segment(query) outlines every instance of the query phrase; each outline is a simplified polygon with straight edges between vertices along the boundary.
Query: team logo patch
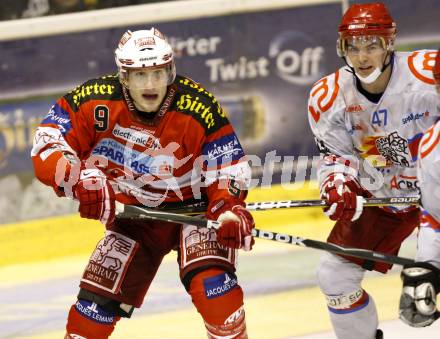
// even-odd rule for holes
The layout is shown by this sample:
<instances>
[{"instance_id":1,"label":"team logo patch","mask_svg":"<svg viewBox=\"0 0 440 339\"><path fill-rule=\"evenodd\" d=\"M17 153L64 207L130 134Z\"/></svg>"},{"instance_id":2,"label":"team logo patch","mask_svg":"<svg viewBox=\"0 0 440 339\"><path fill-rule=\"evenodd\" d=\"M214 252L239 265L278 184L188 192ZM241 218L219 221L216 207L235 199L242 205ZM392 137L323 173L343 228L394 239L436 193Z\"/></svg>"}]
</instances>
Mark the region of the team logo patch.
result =
<instances>
[{"instance_id":1,"label":"team logo patch","mask_svg":"<svg viewBox=\"0 0 440 339\"><path fill-rule=\"evenodd\" d=\"M182 231L182 250L181 267L184 268L192 264L202 260L213 259L228 262L234 265L236 256L235 257L236 250L222 246L217 242L215 229L198 228L194 226L186 225L185 226Z\"/></svg>"},{"instance_id":2,"label":"team logo patch","mask_svg":"<svg viewBox=\"0 0 440 339\"><path fill-rule=\"evenodd\" d=\"M153 46L156 44L154 38L152 37L141 37L143 38L136 39L134 42L137 47L142 47Z\"/></svg>"},{"instance_id":3,"label":"team logo patch","mask_svg":"<svg viewBox=\"0 0 440 339\"><path fill-rule=\"evenodd\" d=\"M73 102L77 107L81 105L85 100L89 98L93 99L96 98L100 98L112 95L115 91L115 86L108 84L102 84L96 82L92 84L86 84L79 86L71 92Z\"/></svg>"},{"instance_id":4,"label":"team logo patch","mask_svg":"<svg viewBox=\"0 0 440 339\"><path fill-rule=\"evenodd\" d=\"M221 256L226 258L228 257L228 253L227 249L221 248L216 240L216 235L214 230L208 229L196 229L191 231L185 239L186 254L189 260L196 259L200 257L212 255Z\"/></svg>"},{"instance_id":5,"label":"team logo patch","mask_svg":"<svg viewBox=\"0 0 440 339\"><path fill-rule=\"evenodd\" d=\"M117 124L116 124L112 132L114 136L122 139L128 142L146 147L150 149L155 149L160 148L159 140L155 137L145 131L140 131L134 130L130 128L125 128Z\"/></svg>"},{"instance_id":6,"label":"team logo patch","mask_svg":"<svg viewBox=\"0 0 440 339\"><path fill-rule=\"evenodd\" d=\"M225 163L229 162L233 160L237 160L241 159L244 155L242 148L235 134L231 134L222 137L218 139L213 142L206 144L203 149L203 154L207 156L207 160L210 161Z\"/></svg>"},{"instance_id":7,"label":"team logo patch","mask_svg":"<svg viewBox=\"0 0 440 339\"><path fill-rule=\"evenodd\" d=\"M397 131L396 131L386 136L378 138L376 141L376 145L377 149L382 156L393 163L402 166L409 167L411 158L409 154L408 141L404 138L398 135Z\"/></svg>"},{"instance_id":8,"label":"team logo patch","mask_svg":"<svg viewBox=\"0 0 440 339\"><path fill-rule=\"evenodd\" d=\"M391 180L390 183L390 187L394 189L406 190L410 190L419 189L419 186L418 181L416 176L402 175L394 175Z\"/></svg>"},{"instance_id":9,"label":"team logo patch","mask_svg":"<svg viewBox=\"0 0 440 339\"><path fill-rule=\"evenodd\" d=\"M425 117L429 117L430 115L429 111L424 111L426 112L422 112L416 113L418 112L412 113L414 112L409 113L406 117L402 118L402 123L403 125L409 123L409 122L413 122L417 120L421 119Z\"/></svg>"},{"instance_id":10,"label":"team logo patch","mask_svg":"<svg viewBox=\"0 0 440 339\"><path fill-rule=\"evenodd\" d=\"M348 114L349 113L360 113L364 111L364 110L360 104L354 104L349 106L348 106L346 110Z\"/></svg>"},{"instance_id":11,"label":"team logo patch","mask_svg":"<svg viewBox=\"0 0 440 339\"><path fill-rule=\"evenodd\" d=\"M133 240L125 236L115 232L110 231L106 231L106 235L98 244L91 257L83 275L81 281L98 287L112 293L118 293L129 264L138 246L138 244Z\"/></svg>"},{"instance_id":12,"label":"team logo patch","mask_svg":"<svg viewBox=\"0 0 440 339\"><path fill-rule=\"evenodd\" d=\"M65 135L71 128L72 127L70 117L68 113L57 104L53 105L48 113L45 117L42 122L42 124L56 124L63 135Z\"/></svg>"},{"instance_id":13,"label":"team logo patch","mask_svg":"<svg viewBox=\"0 0 440 339\"><path fill-rule=\"evenodd\" d=\"M109 324L113 323L114 319L114 315L103 310L100 306L93 302L86 300L80 300L76 301L75 307L78 312L85 317L93 321L103 324Z\"/></svg>"},{"instance_id":14,"label":"team logo patch","mask_svg":"<svg viewBox=\"0 0 440 339\"><path fill-rule=\"evenodd\" d=\"M237 286L238 284L236 276L232 274L226 272L216 276L208 278L203 281L205 292L206 297L209 299L215 298L223 295L227 293Z\"/></svg>"},{"instance_id":15,"label":"team logo patch","mask_svg":"<svg viewBox=\"0 0 440 339\"><path fill-rule=\"evenodd\" d=\"M173 173L174 169L174 162L175 158L171 155L167 155L161 154L153 156L137 151L114 140L105 138L101 140L95 147L92 152L93 155L101 155L105 157L110 161L116 164L131 168L135 174L169 175Z\"/></svg>"}]
</instances>

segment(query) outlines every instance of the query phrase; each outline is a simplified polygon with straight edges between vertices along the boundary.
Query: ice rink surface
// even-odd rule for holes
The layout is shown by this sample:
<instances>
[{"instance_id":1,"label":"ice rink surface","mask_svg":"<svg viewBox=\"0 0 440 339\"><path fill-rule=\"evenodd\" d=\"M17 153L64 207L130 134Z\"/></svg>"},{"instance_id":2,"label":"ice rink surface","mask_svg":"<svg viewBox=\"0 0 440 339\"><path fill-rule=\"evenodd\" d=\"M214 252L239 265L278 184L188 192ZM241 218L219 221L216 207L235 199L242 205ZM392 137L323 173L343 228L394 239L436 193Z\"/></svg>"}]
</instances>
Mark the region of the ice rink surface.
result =
<instances>
[{"instance_id":1,"label":"ice rink surface","mask_svg":"<svg viewBox=\"0 0 440 339\"><path fill-rule=\"evenodd\" d=\"M4 254L0 259L0 338L58 339L63 337L67 313L70 306L76 299L79 280L91 252L103 233L103 227L97 222L84 221L77 216L73 216L11 225L0 227L0 246ZM240 252L237 272L238 280L245 292L245 306L249 338L256 339L285 339L290 338L319 339L336 338L332 333L324 298L315 283L315 271L322 251L257 239L254 249L250 253ZM175 252L165 258L141 308L135 311L131 319L122 319L118 324L112 338L121 339L154 338L167 339L186 338L191 339L206 338L202 319L193 306L179 279ZM440 338L440 321L428 328L414 329L397 320L398 304L401 287L398 266L386 275L367 272L363 286L374 299L378 307L380 326L384 331L386 339L403 339L412 338L435 339ZM257 227L317 240L324 240L332 226L319 209L289 210L254 213ZM400 255L412 258L415 253L415 235L405 242ZM261 197L253 195L249 201L274 200L263 191ZM277 200L292 199L291 192L285 192L286 196L278 195ZM302 200L312 198L301 193Z\"/></svg>"},{"instance_id":2,"label":"ice rink surface","mask_svg":"<svg viewBox=\"0 0 440 339\"><path fill-rule=\"evenodd\" d=\"M246 293L245 303L248 328L250 338L273 339L299 338L308 339L319 339L336 338L331 332L324 299L315 284L314 271L321 252L282 244L275 244L261 240L257 240L254 253L241 255L238 271L239 280ZM0 269L0 338L28 338L49 339L62 338L68 309L75 298L79 279L88 256L77 256L40 262L6 266ZM170 254L165 260L141 309L136 310L131 320L124 319L119 323L112 338L206 338L201 319L193 307L179 280L175 254ZM364 286L375 299L379 309L380 326L384 331L386 339L402 339L420 337L426 339L440 338L439 324L423 329L413 329L396 320L398 299L400 292L400 281L397 269L385 276L368 272ZM405 244L408 253L414 242L413 238Z\"/></svg>"}]
</instances>

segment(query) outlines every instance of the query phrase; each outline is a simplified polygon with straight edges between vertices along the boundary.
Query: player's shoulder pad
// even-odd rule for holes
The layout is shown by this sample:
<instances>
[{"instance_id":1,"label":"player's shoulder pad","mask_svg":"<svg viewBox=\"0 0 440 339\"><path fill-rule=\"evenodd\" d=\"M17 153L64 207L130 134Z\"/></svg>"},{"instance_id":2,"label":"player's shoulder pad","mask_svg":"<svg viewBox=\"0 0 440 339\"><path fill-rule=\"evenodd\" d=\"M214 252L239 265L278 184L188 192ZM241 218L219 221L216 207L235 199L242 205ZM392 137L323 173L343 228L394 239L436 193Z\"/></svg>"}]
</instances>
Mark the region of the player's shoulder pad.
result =
<instances>
[{"instance_id":1,"label":"player's shoulder pad","mask_svg":"<svg viewBox=\"0 0 440 339\"><path fill-rule=\"evenodd\" d=\"M97 78L91 79L80 85L65 95L64 98L68 103L75 113L81 105L86 102L92 100L119 100L123 97L122 90L117 74L113 74Z\"/></svg>"},{"instance_id":2,"label":"player's shoulder pad","mask_svg":"<svg viewBox=\"0 0 440 339\"><path fill-rule=\"evenodd\" d=\"M340 82L341 74L345 74L342 72L346 72L344 68L342 68L327 76L322 78L315 83L310 90L309 99L308 109L309 113L316 122L318 122L322 113L324 113L330 109L334 104L337 97L340 91Z\"/></svg>"},{"instance_id":3,"label":"player's shoulder pad","mask_svg":"<svg viewBox=\"0 0 440 339\"><path fill-rule=\"evenodd\" d=\"M171 109L191 116L202 125L205 130L206 134L210 134L218 130L229 123L225 113L220 104L214 96L199 84L187 77L177 76L175 82L177 86L177 94Z\"/></svg>"},{"instance_id":4,"label":"player's shoulder pad","mask_svg":"<svg viewBox=\"0 0 440 339\"><path fill-rule=\"evenodd\" d=\"M433 68L437 51L433 50L419 50L412 52L396 52L397 56L403 58L406 64L409 69L411 75L417 79L422 82L430 85L434 85L435 83L433 76Z\"/></svg>"}]
</instances>

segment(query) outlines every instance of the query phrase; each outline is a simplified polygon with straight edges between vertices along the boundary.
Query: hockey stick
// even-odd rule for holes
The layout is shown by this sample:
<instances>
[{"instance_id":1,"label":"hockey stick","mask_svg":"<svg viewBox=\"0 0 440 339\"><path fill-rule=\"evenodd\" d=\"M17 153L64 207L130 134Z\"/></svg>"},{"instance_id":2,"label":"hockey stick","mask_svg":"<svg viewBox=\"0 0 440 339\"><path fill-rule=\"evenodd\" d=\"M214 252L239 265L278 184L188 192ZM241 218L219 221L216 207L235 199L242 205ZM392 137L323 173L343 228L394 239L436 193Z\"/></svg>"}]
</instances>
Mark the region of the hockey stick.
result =
<instances>
[{"instance_id":1,"label":"hockey stick","mask_svg":"<svg viewBox=\"0 0 440 339\"><path fill-rule=\"evenodd\" d=\"M250 211L258 211L276 209L312 207L327 207L326 201L323 199L316 200L295 200L277 201L255 202L246 203L246 208ZM418 205L420 201L420 197L416 196L412 196L408 197L363 198L363 205L367 207L376 206L399 205ZM207 206L206 200L201 200L199 201L193 202L189 205L184 205L177 207L165 207L162 209L166 212L188 215L197 215L206 212ZM115 191L120 187L129 191L136 188L120 182L112 181Z\"/></svg>"},{"instance_id":2,"label":"hockey stick","mask_svg":"<svg viewBox=\"0 0 440 339\"><path fill-rule=\"evenodd\" d=\"M193 225L202 228L202 227L218 229L221 223L217 221L196 217L186 215L167 212L163 211L144 208L139 206L131 205L124 205L124 211L116 215L117 218L135 218L165 221L173 223L179 223Z\"/></svg>"},{"instance_id":3,"label":"hockey stick","mask_svg":"<svg viewBox=\"0 0 440 339\"><path fill-rule=\"evenodd\" d=\"M369 260L383 262L389 264L405 265L414 263L414 260L364 249L342 247L334 244L294 236L265 230L253 229L253 236L259 238L289 244L312 248L338 254ZM204 227L217 229L220 227L220 223L216 221L184 215L152 210L137 206L126 205L124 211L116 216L119 218L143 218L178 223L193 225L199 227Z\"/></svg>"},{"instance_id":4,"label":"hockey stick","mask_svg":"<svg viewBox=\"0 0 440 339\"><path fill-rule=\"evenodd\" d=\"M348 248L325 242L293 236L288 234L284 234L265 230L253 229L253 236L258 238L296 245L306 247L322 250L329 252L358 258L367 260L383 262L389 264L406 265L414 263L413 259L386 254L369 250L356 248Z\"/></svg>"},{"instance_id":5,"label":"hockey stick","mask_svg":"<svg viewBox=\"0 0 440 339\"><path fill-rule=\"evenodd\" d=\"M310 207L320 207L322 208L327 206L325 200L322 199L318 200L297 200L277 201L255 202L250 202L246 204L246 208L250 211L259 211L275 209L297 208ZM364 206L368 207L375 206L400 205L417 205L419 202L419 197L388 197L386 198L364 198ZM163 208L163 211L171 213L176 213L186 215L197 215L206 212L207 204L204 200L196 203L194 203L188 206L182 205L182 207L168 207Z\"/></svg>"},{"instance_id":6,"label":"hockey stick","mask_svg":"<svg viewBox=\"0 0 440 339\"><path fill-rule=\"evenodd\" d=\"M308 207L327 207L326 201L322 199L320 200L296 200L280 201L258 202L247 203L246 208L251 211L285 208ZM419 197L389 197L385 198L364 198L364 206L375 206L398 205L414 205L419 203Z\"/></svg>"}]
</instances>

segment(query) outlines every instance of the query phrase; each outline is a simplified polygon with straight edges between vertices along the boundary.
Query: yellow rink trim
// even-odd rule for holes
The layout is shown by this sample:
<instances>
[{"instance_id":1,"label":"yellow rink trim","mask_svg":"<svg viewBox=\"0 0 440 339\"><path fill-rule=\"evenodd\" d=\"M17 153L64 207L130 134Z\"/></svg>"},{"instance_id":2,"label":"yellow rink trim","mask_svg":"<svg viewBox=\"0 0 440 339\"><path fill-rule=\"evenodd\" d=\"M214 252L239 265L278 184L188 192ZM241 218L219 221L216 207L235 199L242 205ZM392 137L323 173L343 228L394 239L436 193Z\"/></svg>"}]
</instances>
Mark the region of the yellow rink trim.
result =
<instances>
[{"instance_id":1,"label":"yellow rink trim","mask_svg":"<svg viewBox=\"0 0 440 339\"><path fill-rule=\"evenodd\" d=\"M45 261L60 257L73 256L84 254L90 254L98 241L104 233L104 228L98 221L83 219L75 215L69 215L67 216L50 218L0 226L0 247L2 251L0 258L0 267L8 265Z\"/></svg>"},{"instance_id":2,"label":"yellow rink trim","mask_svg":"<svg viewBox=\"0 0 440 339\"><path fill-rule=\"evenodd\" d=\"M24 263L37 262L72 256L90 255L97 242L104 235L104 227L98 221L83 219L76 215L61 216L5 225L0 225L0 247L2 251L0 258L0 267ZM324 239L331 224L323 215L322 211L318 208L302 208L298 209L289 209L255 212L253 213L258 228L285 232L317 239ZM308 184L278 185L271 188L260 188L252 190L249 194L248 201L297 200L314 199L318 198L318 192L313 182L309 188ZM321 225L326 222L326 229L309 227L315 223Z\"/></svg>"},{"instance_id":3,"label":"yellow rink trim","mask_svg":"<svg viewBox=\"0 0 440 339\"><path fill-rule=\"evenodd\" d=\"M101 234L93 233L100 228L95 225L91 225L90 229L86 231L88 238L80 246L77 250L78 254L72 255L67 255L73 251L66 252L63 256L61 249L58 254L51 244L46 248L46 252L43 256L43 248L39 253L35 248L40 247L39 243L33 244L34 250L26 248L23 253L18 252L15 256L14 260L20 259L25 260L27 255L34 255L33 259L39 257L46 257L48 260L28 260L28 262L18 262L18 263L0 266L0 288L28 283L37 283L45 280L56 279L74 275L80 277L88 261L89 256ZM300 224L296 221L280 226L276 225L271 227L267 224L266 228L280 232L292 234L298 236L302 236L317 240L325 240L332 224L324 218L305 221ZM304 250L309 251L314 250L297 246L259 239L257 239L252 252L239 251L239 258L243 256L266 255L288 251ZM164 261L171 261L176 262L176 252L173 251L165 257ZM277 222L287 219L281 211L271 212L277 215ZM61 233L56 236L60 238L72 239L73 235ZM264 223L257 221L257 225L264 225ZM21 246L19 242L13 246Z\"/></svg>"},{"instance_id":4,"label":"yellow rink trim","mask_svg":"<svg viewBox=\"0 0 440 339\"><path fill-rule=\"evenodd\" d=\"M317 287L313 287L294 291L261 296L245 297L245 303L248 331L249 337L255 339L278 339L304 335L319 332L330 331L331 327L325 304L325 299ZM132 339L151 338L172 339L179 338L198 339L207 338L201 318L194 308L176 311L172 311L150 315L135 315L130 319L124 319L119 322L111 339ZM384 276L377 276L365 279L363 286L373 297L378 307L380 321L396 319L401 283L398 274L391 274ZM63 338L64 330L59 331L47 333L43 335L26 337L34 339L54 339ZM147 300L143 307L148 307L148 298Z\"/></svg>"}]
</instances>

